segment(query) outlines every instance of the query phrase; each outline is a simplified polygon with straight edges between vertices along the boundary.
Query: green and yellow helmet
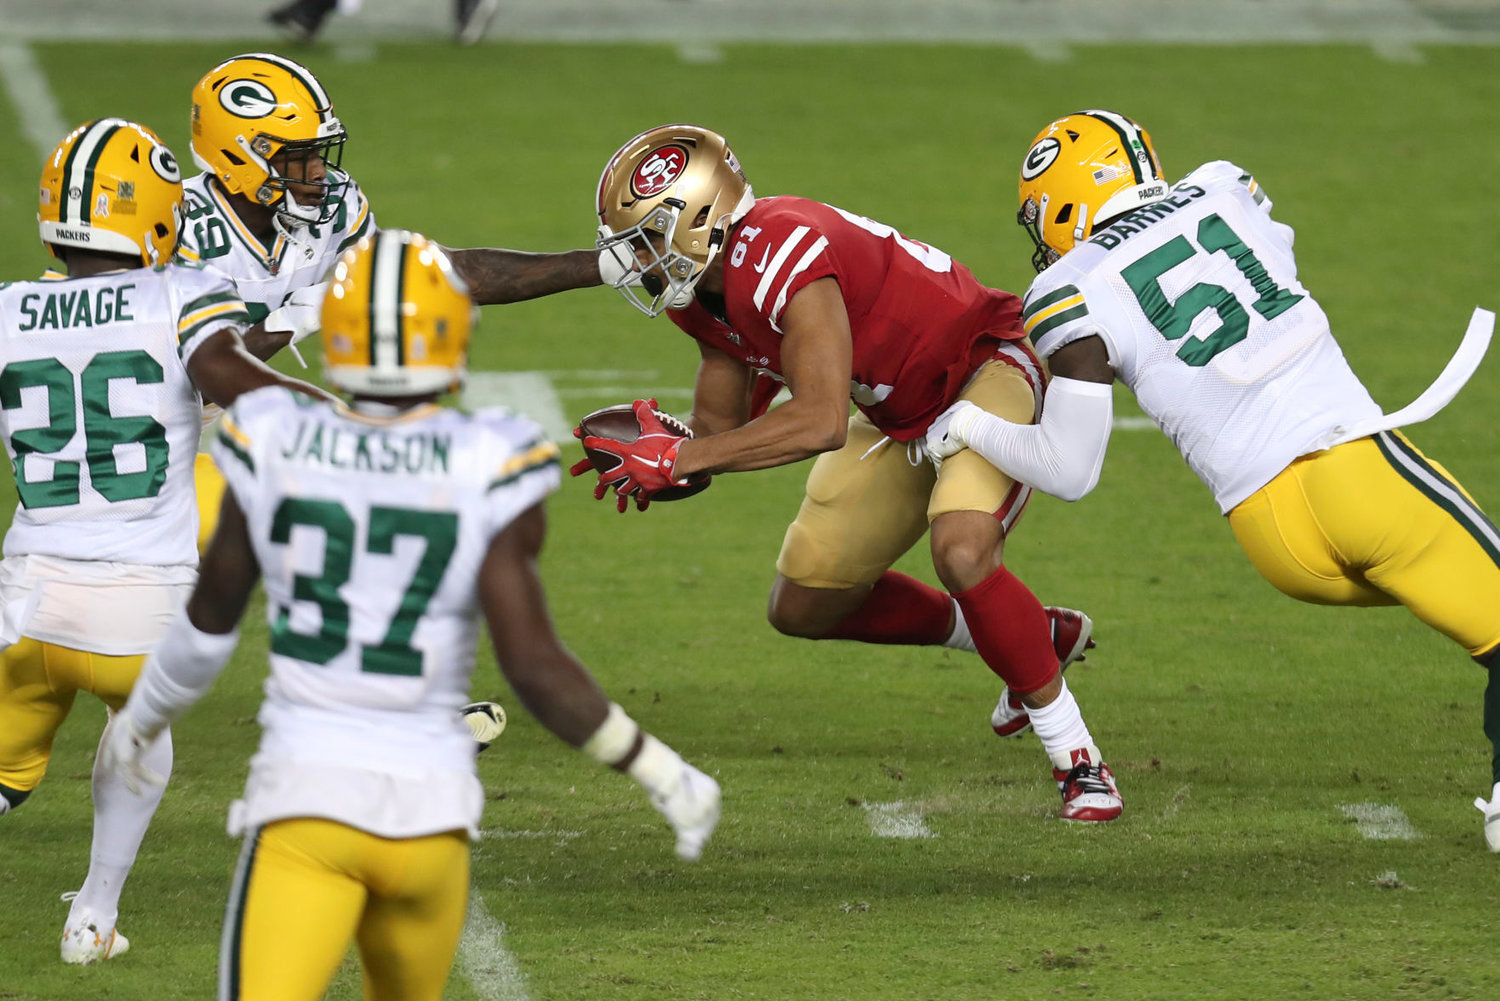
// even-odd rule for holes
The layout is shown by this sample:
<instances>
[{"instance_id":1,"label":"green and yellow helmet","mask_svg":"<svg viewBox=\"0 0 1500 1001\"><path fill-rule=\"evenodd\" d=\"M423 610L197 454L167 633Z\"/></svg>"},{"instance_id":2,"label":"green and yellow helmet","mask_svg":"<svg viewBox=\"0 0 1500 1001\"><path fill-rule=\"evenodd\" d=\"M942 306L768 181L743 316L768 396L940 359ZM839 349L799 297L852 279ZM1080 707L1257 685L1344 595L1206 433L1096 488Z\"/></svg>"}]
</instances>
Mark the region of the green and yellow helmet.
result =
<instances>
[{"instance_id":1,"label":"green and yellow helmet","mask_svg":"<svg viewBox=\"0 0 1500 1001\"><path fill-rule=\"evenodd\" d=\"M1132 120L1111 111L1089 110L1071 114L1050 123L1033 140L1020 168L1018 221L1027 231L1037 248L1031 261L1039 273L1093 233L1100 223L1165 198L1169 190L1148 132Z\"/></svg>"},{"instance_id":2,"label":"green and yellow helmet","mask_svg":"<svg viewBox=\"0 0 1500 1001\"><path fill-rule=\"evenodd\" d=\"M402 230L383 230L362 239L339 258L321 308L325 379L337 389L356 395L391 397L422 396L457 389L465 377L470 336L476 310L466 283L443 248L418 234Z\"/></svg>"},{"instance_id":3,"label":"green and yellow helmet","mask_svg":"<svg viewBox=\"0 0 1500 1001\"><path fill-rule=\"evenodd\" d=\"M121 118L104 118L81 125L62 140L44 164L40 182L38 217L40 238L56 257L61 246L103 253L127 255L137 258L143 267L169 262L178 243L181 222L182 182L176 158L150 128Z\"/></svg>"}]
</instances>

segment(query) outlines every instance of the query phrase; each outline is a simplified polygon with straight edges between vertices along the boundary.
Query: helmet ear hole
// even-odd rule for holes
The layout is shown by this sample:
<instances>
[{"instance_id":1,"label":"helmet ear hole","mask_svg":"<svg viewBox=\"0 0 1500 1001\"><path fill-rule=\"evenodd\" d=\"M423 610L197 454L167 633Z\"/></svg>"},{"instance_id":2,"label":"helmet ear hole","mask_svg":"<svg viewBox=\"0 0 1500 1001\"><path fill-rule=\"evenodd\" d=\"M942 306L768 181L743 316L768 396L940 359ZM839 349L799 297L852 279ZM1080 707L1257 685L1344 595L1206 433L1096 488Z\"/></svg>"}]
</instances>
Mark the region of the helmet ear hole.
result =
<instances>
[{"instance_id":1,"label":"helmet ear hole","mask_svg":"<svg viewBox=\"0 0 1500 1001\"><path fill-rule=\"evenodd\" d=\"M1055 220L1056 225L1064 225L1069 221L1072 211L1072 203L1065 203L1060 210Z\"/></svg>"},{"instance_id":2,"label":"helmet ear hole","mask_svg":"<svg viewBox=\"0 0 1500 1001\"><path fill-rule=\"evenodd\" d=\"M159 239L166 239L170 234L169 228L163 223L157 222L154 227L155 233Z\"/></svg>"}]
</instances>

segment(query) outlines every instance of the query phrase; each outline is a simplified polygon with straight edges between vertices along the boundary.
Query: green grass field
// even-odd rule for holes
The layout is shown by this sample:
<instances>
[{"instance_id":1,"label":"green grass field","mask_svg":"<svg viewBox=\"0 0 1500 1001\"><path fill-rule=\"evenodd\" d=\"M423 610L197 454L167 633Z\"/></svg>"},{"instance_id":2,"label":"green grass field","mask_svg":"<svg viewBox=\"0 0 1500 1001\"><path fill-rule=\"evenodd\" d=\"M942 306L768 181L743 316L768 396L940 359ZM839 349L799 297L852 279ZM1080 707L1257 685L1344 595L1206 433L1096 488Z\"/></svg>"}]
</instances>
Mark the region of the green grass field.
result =
<instances>
[{"instance_id":1,"label":"green grass field","mask_svg":"<svg viewBox=\"0 0 1500 1001\"><path fill-rule=\"evenodd\" d=\"M1065 826L1036 740L997 741L985 722L1001 685L975 657L938 650L807 643L775 635L762 616L781 536L799 501L805 465L721 479L698 499L619 517L572 481L554 498L545 570L558 628L618 702L723 783L725 819L700 865L678 863L666 829L634 784L571 752L519 711L483 652L474 691L512 705L510 732L479 761L489 797L473 880L522 978L455 970L451 999L1231 999L1486 999L1500 997L1494 925L1500 878L1470 800L1489 789L1489 748L1480 731L1481 670L1401 610L1317 609L1282 598L1249 568L1209 495L1159 433L1118 431L1098 491L1076 506L1038 497L1007 550L1010 563L1046 602L1086 608L1096 621L1099 649L1069 677L1121 783L1127 815L1099 829ZM385 225L417 228L445 243L559 250L589 243L597 172L620 141L661 121L699 121L728 135L760 194L799 193L872 216L950 252L994 286L1025 288L1030 244L1014 224L1015 167L1035 131L1076 107L1115 107L1150 127L1170 176L1222 157L1253 171L1297 233L1304 280L1329 313L1349 359L1388 411L1414 398L1448 360L1474 304L1495 307L1499 79L1492 48L1430 48L1420 63L1385 63L1363 48L1081 48L1069 63L1042 63L1017 50L973 47L726 47L721 63L684 64L669 47L387 45L373 62L337 63L328 49L306 50L352 135L345 159ZM0 827L0 999L149 1001L212 997L221 914L238 845L222 829L254 745L266 630L257 619L217 689L176 730L177 770L121 904L132 953L96 969L59 964L60 893L80 885L88 860L90 763L104 712L83 697L60 735L46 783ZM608 382L558 375L572 417L649 389L683 409L697 354L664 318L648 323L605 290L485 311L472 362L475 370L625 371ZM69 123L113 113L152 123L187 164L187 91L236 45L40 46L37 51ZM1492 356L1452 407L1410 434L1490 508L1500 505L1495 399L1500 360ZM38 164L8 104L0 108L0 279L32 276L47 263L33 225ZM1341 806L1396 807L1417 838L1367 839ZM876 837L870 808L896 802L921 815L931 838ZM360 996L352 960L328 996ZM935 580L922 545L899 568Z\"/></svg>"}]
</instances>

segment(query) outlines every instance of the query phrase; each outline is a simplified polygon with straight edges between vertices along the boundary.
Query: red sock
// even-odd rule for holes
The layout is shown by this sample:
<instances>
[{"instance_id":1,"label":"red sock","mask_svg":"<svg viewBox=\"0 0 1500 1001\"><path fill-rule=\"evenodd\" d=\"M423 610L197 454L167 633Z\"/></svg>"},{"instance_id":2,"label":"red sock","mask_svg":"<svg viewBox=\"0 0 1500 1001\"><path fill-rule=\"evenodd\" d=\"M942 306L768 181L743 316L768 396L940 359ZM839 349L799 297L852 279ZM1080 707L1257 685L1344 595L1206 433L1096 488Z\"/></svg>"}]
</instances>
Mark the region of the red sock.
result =
<instances>
[{"instance_id":1,"label":"red sock","mask_svg":"<svg viewBox=\"0 0 1500 1001\"><path fill-rule=\"evenodd\" d=\"M1051 640L1050 625L1040 602L1024 583L1002 566L989 577L967 590L953 595L961 610L981 658L1007 685L1014 694L1027 694L1043 687L1058 673L1059 661Z\"/></svg>"},{"instance_id":2,"label":"red sock","mask_svg":"<svg viewBox=\"0 0 1500 1001\"><path fill-rule=\"evenodd\" d=\"M938 645L944 643L953 629L950 598L946 593L900 573L888 570L877 580L865 602L825 637L883 644Z\"/></svg>"}]
</instances>

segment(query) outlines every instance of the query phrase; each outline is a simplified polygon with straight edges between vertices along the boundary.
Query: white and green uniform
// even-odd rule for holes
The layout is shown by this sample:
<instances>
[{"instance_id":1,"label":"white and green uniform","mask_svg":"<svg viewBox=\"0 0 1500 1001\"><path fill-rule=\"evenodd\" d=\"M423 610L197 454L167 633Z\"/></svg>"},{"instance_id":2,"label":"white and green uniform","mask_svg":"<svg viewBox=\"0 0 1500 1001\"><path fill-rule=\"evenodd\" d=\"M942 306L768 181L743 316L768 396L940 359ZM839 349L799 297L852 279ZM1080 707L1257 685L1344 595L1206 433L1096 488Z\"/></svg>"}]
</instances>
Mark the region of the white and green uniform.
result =
<instances>
[{"instance_id":1,"label":"white and green uniform","mask_svg":"<svg viewBox=\"0 0 1500 1001\"><path fill-rule=\"evenodd\" d=\"M242 801L230 814L233 832L289 817L326 817L385 837L404 838L462 828L475 835L482 805L471 734L457 710L465 704L478 636L476 588L479 568L494 536L559 486L558 451L534 422L498 408L469 415L428 404L395 418L374 418L272 387L241 396L221 422L212 453L245 517L264 581L270 632L271 671L259 720L265 730Z\"/></svg>"},{"instance_id":2,"label":"white and green uniform","mask_svg":"<svg viewBox=\"0 0 1500 1001\"><path fill-rule=\"evenodd\" d=\"M341 253L376 228L372 211L357 184L339 171L329 171L347 183L340 193L337 213L329 224L297 227L285 232L279 228L269 247L248 230L208 172L184 180L184 218L178 255L186 261L204 264L232 280L250 311L252 325L261 321L270 312L280 307L292 292L323 280Z\"/></svg>"},{"instance_id":3,"label":"white and green uniform","mask_svg":"<svg viewBox=\"0 0 1500 1001\"><path fill-rule=\"evenodd\" d=\"M1271 203L1251 176L1225 160L1203 165L1173 186L1166 200L1136 211L1077 246L1035 279L1026 296L1023 315L1026 331L1043 359L1075 340L1098 335L1106 345L1112 367L1153 421L1168 435L1226 513L1300 457L1347 439L1343 430L1358 426L1365 435L1383 425L1380 408L1348 365L1329 328L1328 317L1298 281L1291 228L1270 218Z\"/></svg>"},{"instance_id":4,"label":"white and green uniform","mask_svg":"<svg viewBox=\"0 0 1500 1001\"><path fill-rule=\"evenodd\" d=\"M19 504L4 542L0 597L8 608L32 603L24 634L40 640L111 655L147 653L195 580L197 512L192 474L201 420L201 400L184 366L197 347L220 328L242 331L249 315L228 280L205 269L174 264L73 279L51 272L39 280L0 286L0 428L14 468Z\"/></svg>"}]
</instances>

